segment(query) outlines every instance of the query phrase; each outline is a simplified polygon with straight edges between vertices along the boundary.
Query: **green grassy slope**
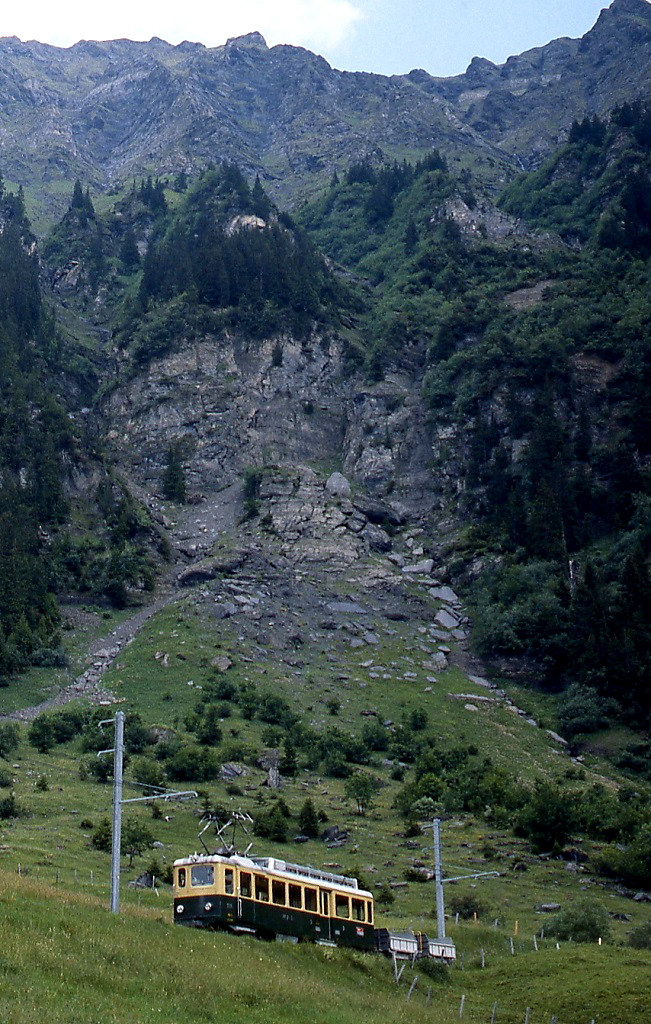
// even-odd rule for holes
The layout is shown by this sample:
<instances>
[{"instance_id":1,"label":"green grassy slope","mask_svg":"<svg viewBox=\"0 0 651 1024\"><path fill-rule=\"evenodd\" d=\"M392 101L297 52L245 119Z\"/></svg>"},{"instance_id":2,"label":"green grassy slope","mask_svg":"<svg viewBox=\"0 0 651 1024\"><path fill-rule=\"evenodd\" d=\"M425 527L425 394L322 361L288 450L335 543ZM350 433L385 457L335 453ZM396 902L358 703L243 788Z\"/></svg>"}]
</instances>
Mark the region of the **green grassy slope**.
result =
<instances>
[{"instance_id":1,"label":"green grassy slope","mask_svg":"<svg viewBox=\"0 0 651 1024\"><path fill-rule=\"evenodd\" d=\"M651 1002L651 954L604 947L566 947L487 955L482 970L479 955L466 956L463 968L452 969L446 984L437 983L408 966L397 988L390 963L378 956L316 947L273 944L173 927L163 912L131 907L117 919L94 898L67 894L42 884L0 872L0 903L3 925L0 959L0 1018L7 1024L32 1024L46 1016L50 1024L89 1024L100 1020L112 1024L173 1024L211 1021L220 1024L387 1024L407 1020L446 1024L458 1019L463 996L465 1021L488 1021L497 1002L496 1019L506 1024L522 1021L529 1006L532 1021L548 1021L553 1013L562 1024L573 1024L594 1018L605 1024L630 1024L648 1021ZM408 1001L408 994L414 979L418 979Z\"/></svg>"}]
</instances>

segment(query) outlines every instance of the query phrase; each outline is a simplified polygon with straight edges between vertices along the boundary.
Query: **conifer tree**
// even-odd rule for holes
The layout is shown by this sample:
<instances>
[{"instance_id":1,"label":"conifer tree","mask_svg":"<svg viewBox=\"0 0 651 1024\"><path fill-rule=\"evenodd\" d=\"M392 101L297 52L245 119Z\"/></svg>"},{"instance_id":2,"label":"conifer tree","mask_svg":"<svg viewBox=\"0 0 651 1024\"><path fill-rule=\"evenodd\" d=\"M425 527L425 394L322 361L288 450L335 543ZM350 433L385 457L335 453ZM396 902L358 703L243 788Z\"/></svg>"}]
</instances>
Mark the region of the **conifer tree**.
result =
<instances>
[{"instance_id":1,"label":"conifer tree","mask_svg":"<svg viewBox=\"0 0 651 1024\"><path fill-rule=\"evenodd\" d=\"M186 490L185 475L182 463L179 444L171 446L168 450L166 467L163 475L162 486L163 495L165 499L180 504L184 504L186 500Z\"/></svg>"}]
</instances>

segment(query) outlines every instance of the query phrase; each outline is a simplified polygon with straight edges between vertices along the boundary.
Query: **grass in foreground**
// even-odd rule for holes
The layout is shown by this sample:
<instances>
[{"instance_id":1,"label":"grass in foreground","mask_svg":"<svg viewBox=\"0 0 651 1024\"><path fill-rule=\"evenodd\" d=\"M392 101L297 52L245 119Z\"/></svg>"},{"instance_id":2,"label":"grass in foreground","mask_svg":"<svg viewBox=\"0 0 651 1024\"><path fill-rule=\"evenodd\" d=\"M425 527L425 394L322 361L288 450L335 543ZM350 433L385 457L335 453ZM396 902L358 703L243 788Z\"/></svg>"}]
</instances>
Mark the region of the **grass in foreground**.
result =
<instances>
[{"instance_id":1,"label":"grass in foreground","mask_svg":"<svg viewBox=\"0 0 651 1024\"><path fill-rule=\"evenodd\" d=\"M5 1024L32 1024L46 1016L49 1024L136 1024L190 1024L207 1021L223 1024L395 1024L404 1021L450 1024L459 1018L462 995L464 999L463 1021L488 1023L496 1002L495 1024L521 1024L529 1007L531 1024L548 1024L554 1014L559 1024L581 1024L597 1018L601 1024L644 1024L651 1019L651 953L614 947L570 945L514 956L493 955L482 970L478 958L467 958L464 968L451 969L446 985L421 976L408 1000L415 972L408 966L399 987L395 986L391 964L379 956L305 945L265 944L255 940L174 927L159 914L129 907L117 918L90 897L67 894L38 883L0 873L0 911L3 921L3 940L0 955L0 1019Z\"/></svg>"}]
</instances>

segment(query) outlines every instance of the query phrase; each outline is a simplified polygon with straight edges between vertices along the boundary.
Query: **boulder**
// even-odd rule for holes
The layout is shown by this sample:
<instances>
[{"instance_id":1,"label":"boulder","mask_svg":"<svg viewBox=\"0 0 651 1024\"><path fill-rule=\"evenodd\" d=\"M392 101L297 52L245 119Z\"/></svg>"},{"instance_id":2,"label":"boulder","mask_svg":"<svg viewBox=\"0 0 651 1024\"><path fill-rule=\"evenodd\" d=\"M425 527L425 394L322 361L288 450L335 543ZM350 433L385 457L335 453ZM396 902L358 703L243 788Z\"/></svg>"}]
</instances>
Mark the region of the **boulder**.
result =
<instances>
[{"instance_id":1,"label":"boulder","mask_svg":"<svg viewBox=\"0 0 651 1024\"><path fill-rule=\"evenodd\" d=\"M364 528L361 533L361 537L365 540L369 547L370 551L374 551L384 553L390 551L392 544L391 539L386 531L379 526L369 522Z\"/></svg>"},{"instance_id":2,"label":"boulder","mask_svg":"<svg viewBox=\"0 0 651 1024\"><path fill-rule=\"evenodd\" d=\"M432 559L424 559L412 565L407 565L403 567L402 572L408 574L413 574L428 575L432 572L434 563Z\"/></svg>"},{"instance_id":3,"label":"boulder","mask_svg":"<svg viewBox=\"0 0 651 1024\"><path fill-rule=\"evenodd\" d=\"M457 628L459 624L458 619L450 612L446 609L441 609L435 616L437 623L447 630L452 630Z\"/></svg>"},{"instance_id":4,"label":"boulder","mask_svg":"<svg viewBox=\"0 0 651 1024\"><path fill-rule=\"evenodd\" d=\"M220 674L224 674L232 667L233 663L229 657L225 655L220 655L211 660L211 667Z\"/></svg>"},{"instance_id":5,"label":"boulder","mask_svg":"<svg viewBox=\"0 0 651 1024\"><path fill-rule=\"evenodd\" d=\"M330 476L326 482L326 489L332 496L347 498L351 496L351 486L347 478L341 473L336 471Z\"/></svg>"},{"instance_id":6,"label":"boulder","mask_svg":"<svg viewBox=\"0 0 651 1024\"><path fill-rule=\"evenodd\" d=\"M449 604L458 605L460 602L455 592L449 586L438 586L430 588L430 592L431 596Z\"/></svg>"},{"instance_id":7,"label":"boulder","mask_svg":"<svg viewBox=\"0 0 651 1024\"><path fill-rule=\"evenodd\" d=\"M372 523L378 525L382 525L397 526L401 525L402 519L391 506L376 498L368 496L363 496L355 499L353 503L356 509Z\"/></svg>"},{"instance_id":8,"label":"boulder","mask_svg":"<svg viewBox=\"0 0 651 1024\"><path fill-rule=\"evenodd\" d=\"M188 587L197 585L214 579L217 575L217 571L213 564L205 564L203 565L191 566L178 574L177 579L180 586Z\"/></svg>"}]
</instances>

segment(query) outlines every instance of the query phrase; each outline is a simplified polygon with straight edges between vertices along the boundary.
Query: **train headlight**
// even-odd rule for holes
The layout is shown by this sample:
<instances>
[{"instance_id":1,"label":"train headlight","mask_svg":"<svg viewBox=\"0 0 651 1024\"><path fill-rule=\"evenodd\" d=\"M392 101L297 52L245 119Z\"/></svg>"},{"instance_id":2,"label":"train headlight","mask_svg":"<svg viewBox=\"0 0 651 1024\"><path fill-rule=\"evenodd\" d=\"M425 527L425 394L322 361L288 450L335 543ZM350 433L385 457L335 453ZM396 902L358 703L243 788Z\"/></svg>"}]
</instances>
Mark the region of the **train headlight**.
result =
<instances>
[{"instance_id":1,"label":"train headlight","mask_svg":"<svg viewBox=\"0 0 651 1024\"><path fill-rule=\"evenodd\" d=\"M176 908L176 910L177 914L181 914L183 913L185 908L183 904L178 904Z\"/></svg>"},{"instance_id":2,"label":"train headlight","mask_svg":"<svg viewBox=\"0 0 651 1024\"><path fill-rule=\"evenodd\" d=\"M206 911L210 911L211 910L213 905L212 904L211 902L206 902L204 906L204 910Z\"/></svg>"}]
</instances>

